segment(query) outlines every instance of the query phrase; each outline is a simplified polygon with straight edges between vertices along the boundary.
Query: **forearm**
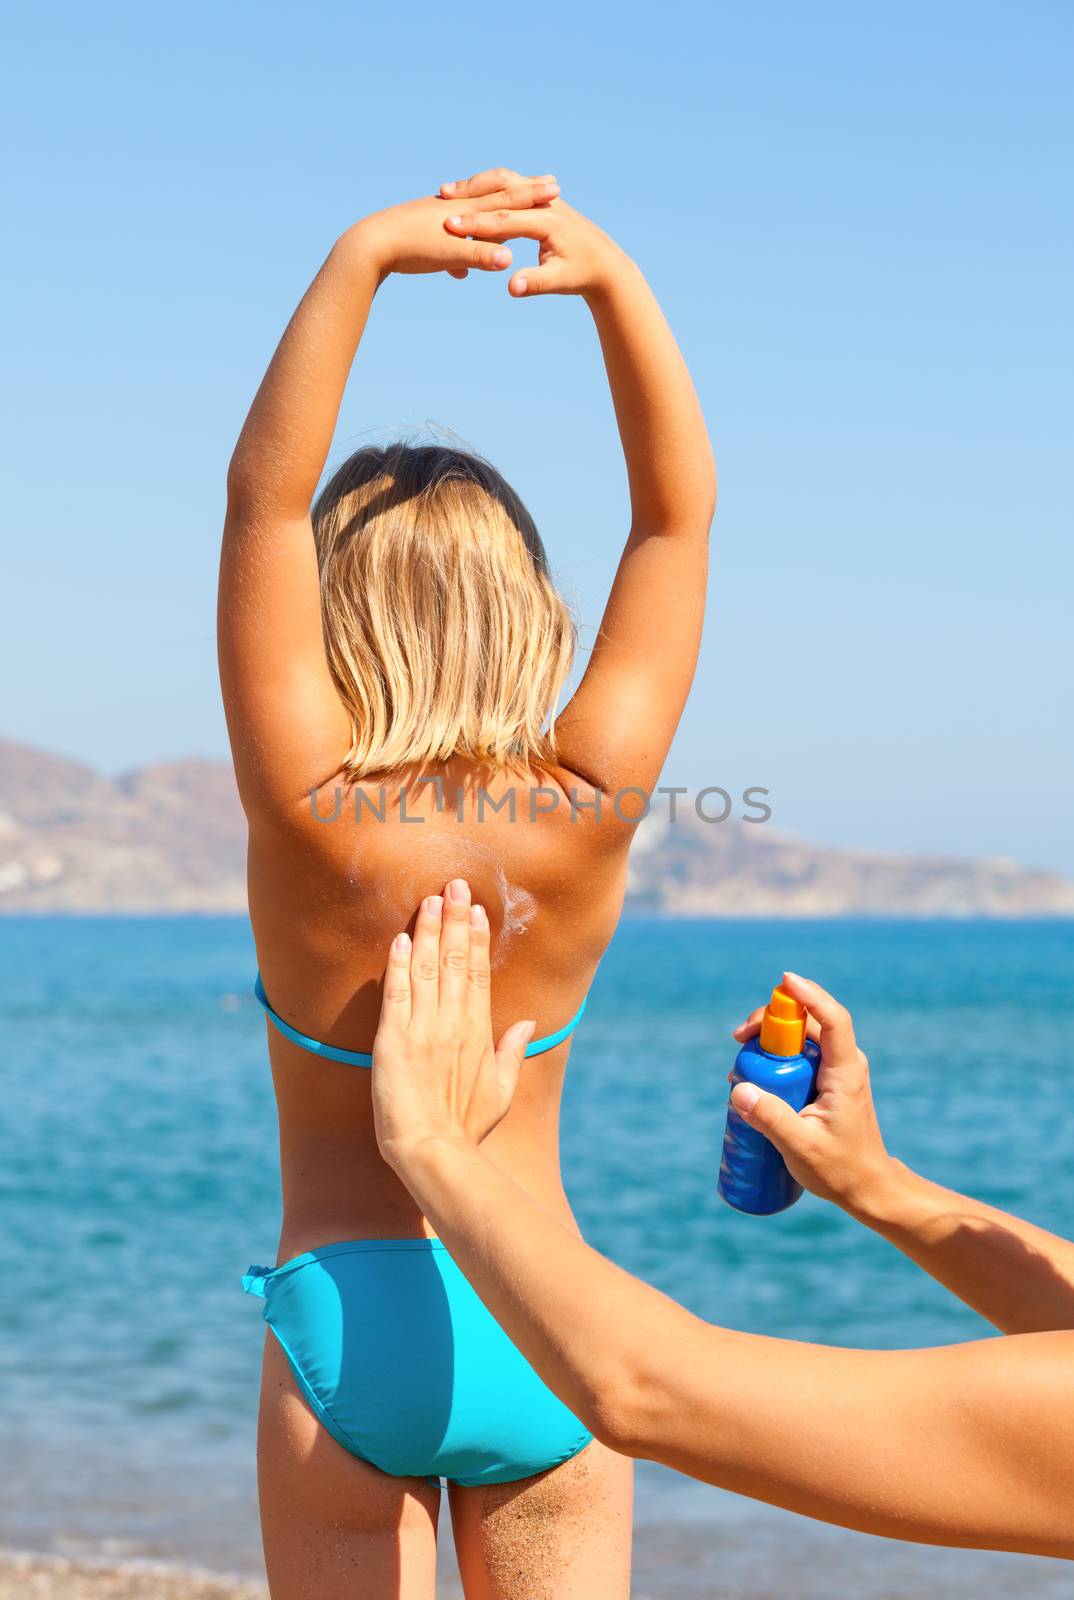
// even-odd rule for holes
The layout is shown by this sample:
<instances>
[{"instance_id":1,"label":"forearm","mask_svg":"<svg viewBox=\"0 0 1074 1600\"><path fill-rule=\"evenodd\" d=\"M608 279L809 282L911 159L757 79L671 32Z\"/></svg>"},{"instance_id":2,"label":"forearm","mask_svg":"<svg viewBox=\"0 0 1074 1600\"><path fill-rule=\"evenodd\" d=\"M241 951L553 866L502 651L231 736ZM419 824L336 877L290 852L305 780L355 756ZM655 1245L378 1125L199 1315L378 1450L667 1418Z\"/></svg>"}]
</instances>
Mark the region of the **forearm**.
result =
<instances>
[{"instance_id":1,"label":"forearm","mask_svg":"<svg viewBox=\"0 0 1074 1600\"><path fill-rule=\"evenodd\" d=\"M651 1457L679 1471L807 1516L881 1536L923 1542L1074 1556L1074 1542L1069 1507L1074 1480L1072 1342L1069 1334L1030 1335L924 1350L888 1351L847 1350L695 1327L660 1357L663 1378L642 1383L633 1453Z\"/></svg>"},{"instance_id":2,"label":"forearm","mask_svg":"<svg viewBox=\"0 0 1074 1600\"><path fill-rule=\"evenodd\" d=\"M1074 1329L1074 1243L985 1204L935 1184L896 1161L889 1161L871 1186L848 1209L1006 1334Z\"/></svg>"},{"instance_id":3,"label":"forearm","mask_svg":"<svg viewBox=\"0 0 1074 1600\"><path fill-rule=\"evenodd\" d=\"M360 224L338 240L298 306L278 346L254 400L236 446L228 474L229 501L233 509L251 509L280 518L301 518L307 515L330 448L345 387L382 273L374 251Z\"/></svg>"},{"instance_id":4,"label":"forearm","mask_svg":"<svg viewBox=\"0 0 1074 1600\"><path fill-rule=\"evenodd\" d=\"M686 364L654 294L636 264L624 255L619 269L600 290L586 296L598 332L628 472L634 533L641 535L691 531L706 537L715 505L716 470L702 411Z\"/></svg>"},{"instance_id":5,"label":"forearm","mask_svg":"<svg viewBox=\"0 0 1074 1600\"><path fill-rule=\"evenodd\" d=\"M1066 1375L1071 1353L1062 1334L906 1353L846 1351L715 1329L605 1260L545 1211L472 1147L431 1140L405 1167L405 1180L452 1255L505 1330L548 1384L601 1439L622 1452L657 1460L712 1483L813 1517L893 1537L1074 1555L1067 1508L1071 1486L1074 1401Z\"/></svg>"}]
</instances>

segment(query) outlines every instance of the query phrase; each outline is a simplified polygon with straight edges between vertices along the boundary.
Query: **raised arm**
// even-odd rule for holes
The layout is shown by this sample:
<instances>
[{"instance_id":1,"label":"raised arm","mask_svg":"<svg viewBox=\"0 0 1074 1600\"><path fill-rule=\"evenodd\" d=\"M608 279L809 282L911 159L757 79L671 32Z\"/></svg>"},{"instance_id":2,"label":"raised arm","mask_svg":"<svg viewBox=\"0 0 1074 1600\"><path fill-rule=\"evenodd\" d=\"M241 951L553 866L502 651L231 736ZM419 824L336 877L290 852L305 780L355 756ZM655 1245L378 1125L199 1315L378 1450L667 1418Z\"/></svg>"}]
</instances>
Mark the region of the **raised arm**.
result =
<instances>
[{"instance_id":1,"label":"raised arm","mask_svg":"<svg viewBox=\"0 0 1074 1600\"><path fill-rule=\"evenodd\" d=\"M506 1111L521 1065L527 1029L516 1024L494 1050L489 1009L488 923L482 913L446 896L442 921L423 906L411 945L404 934L392 948L374 1052L373 1095L381 1153L400 1175L456 1261L502 1326L547 1383L602 1440L624 1453L657 1460L710 1483L826 1521L896 1538L1074 1556L1069 1504L1074 1487L1074 1334L1034 1334L923 1351L856 1351L760 1337L711 1326L602 1258L484 1157L478 1142Z\"/></svg>"},{"instance_id":2,"label":"raised arm","mask_svg":"<svg viewBox=\"0 0 1074 1600\"><path fill-rule=\"evenodd\" d=\"M338 239L290 321L255 397L229 466L219 591L218 630L221 679L237 775L246 811L297 801L333 772L350 741L350 726L329 672L323 642L318 571L310 518L312 500L330 448L347 379L378 286L390 272L409 274L443 271L464 278L470 268L499 272L511 264L509 248L455 237L443 226L451 208L445 199L429 196L367 217ZM501 168L501 188L479 202L523 209L546 202L559 192L554 180L527 179Z\"/></svg>"},{"instance_id":3,"label":"raised arm","mask_svg":"<svg viewBox=\"0 0 1074 1600\"><path fill-rule=\"evenodd\" d=\"M698 398L677 343L640 269L605 233L559 198L542 211L521 216L498 210L474 215L469 195L482 189L485 176L451 187L460 210L451 231L488 241L527 236L540 242L538 266L516 269L508 288L518 298L550 293L581 294L590 308L599 335L627 467L631 504L631 527L586 673L556 725L561 762L608 794L627 786L654 787L682 712L696 666L705 602L709 530L717 498L715 465Z\"/></svg>"},{"instance_id":4,"label":"raised arm","mask_svg":"<svg viewBox=\"0 0 1074 1600\"><path fill-rule=\"evenodd\" d=\"M798 1115L775 1097L741 1084L734 1091L735 1108L778 1147L795 1177L813 1192L836 1203L889 1240L932 1276L1006 1334L1074 1329L1074 1242L923 1178L886 1152L872 1102L868 1061L857 1045L850 1013L818 985L788 972L783 984L811 1013L811 1031L823 1050L816 1102ZM741 1041L758 1032L760 1009L735 1031Z\"/></svg>"}]
</instances>

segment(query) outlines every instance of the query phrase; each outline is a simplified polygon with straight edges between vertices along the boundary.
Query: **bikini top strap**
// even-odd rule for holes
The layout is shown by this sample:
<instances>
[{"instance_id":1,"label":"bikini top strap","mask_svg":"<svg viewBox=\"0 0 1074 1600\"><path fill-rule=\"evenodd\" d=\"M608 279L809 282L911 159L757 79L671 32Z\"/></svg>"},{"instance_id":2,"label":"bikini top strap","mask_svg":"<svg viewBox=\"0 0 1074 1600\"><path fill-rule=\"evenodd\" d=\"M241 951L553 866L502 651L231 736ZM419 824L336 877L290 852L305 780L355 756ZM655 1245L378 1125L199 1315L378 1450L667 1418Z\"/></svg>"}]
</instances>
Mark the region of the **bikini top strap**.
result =
<instances>
[{"instance_id":1,"label":"bikini top strap","mask_svg":"<svg viewBox=\"0 0 1074 1600\"><path fill-rule=\"evenodd\" d=\"M585 1011L588 996L583 998L582 1002L574 1016L563 1027L549 1035L537 1040L531 1041L525 1050L525 1056L529 1057L544 1053L556 1047L571 1035L580 1021Z\"/></svg>"},{"instance_id":2,"label":"bikini top strap","mask_svg":"<svg viewBox=\"0 0 1074 1600\"><path fill-rule=\"evenodd\" d=\"M326 1044L300 1032L294 1028L275 1012L269 1001L259 971L255 978L254 992L255 996L264 1009L270 1021L282 1035L306 1051L317 1056L344 1064L367 1068L372 1068L372 1053L351 1051Z\"/></svg>"},{"instance_id":3,"label":"bikini top strap","mask_svg":"<svg viewBox=\"0 0 1074 1600\"><path fill-rule=\"evenodd\" d=\"M270 1005L259 971L254 983L254 994L273 1025L282 1035L306 1051L321 1058L368 1069L372 1066L372 1053L352 1051L326 1044L300 1032L284 1020ZM550 1051L571 1035L583 1016L587 1001L586 996L573 1017L563 1027L544 1037L530 1042L525 1051L526 1058Z\"/></svg>"}]
</instances>

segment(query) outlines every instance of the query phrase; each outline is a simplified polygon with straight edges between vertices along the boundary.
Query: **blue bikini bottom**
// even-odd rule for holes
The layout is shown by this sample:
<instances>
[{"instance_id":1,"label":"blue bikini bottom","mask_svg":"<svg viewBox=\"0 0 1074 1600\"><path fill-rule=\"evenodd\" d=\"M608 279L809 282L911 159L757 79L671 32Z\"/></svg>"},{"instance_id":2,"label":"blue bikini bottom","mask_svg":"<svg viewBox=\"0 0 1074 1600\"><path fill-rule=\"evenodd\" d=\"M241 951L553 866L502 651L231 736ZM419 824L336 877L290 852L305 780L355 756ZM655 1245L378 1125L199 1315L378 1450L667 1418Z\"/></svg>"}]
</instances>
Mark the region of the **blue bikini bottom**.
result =
<instances>
[{"instance_id":1,"label":"blue bikini bottom","mask_svg":"<svg viewBox=\"0 0 1074 1600\"><path fill-rule=\"evenodd\" d=\"M264 1318L282 1347L304 1398L327 1431L349 1452L392 1476L445 1479L466 1486L512 1482L539 1474L571 1458L589 1443L592 1436L541 1380L489 1312L438 1239L344 1241L317 1248L272 1269L252 1266L242 1280L245 1291L265 1297Z\"/></svg>"}]
</instances>

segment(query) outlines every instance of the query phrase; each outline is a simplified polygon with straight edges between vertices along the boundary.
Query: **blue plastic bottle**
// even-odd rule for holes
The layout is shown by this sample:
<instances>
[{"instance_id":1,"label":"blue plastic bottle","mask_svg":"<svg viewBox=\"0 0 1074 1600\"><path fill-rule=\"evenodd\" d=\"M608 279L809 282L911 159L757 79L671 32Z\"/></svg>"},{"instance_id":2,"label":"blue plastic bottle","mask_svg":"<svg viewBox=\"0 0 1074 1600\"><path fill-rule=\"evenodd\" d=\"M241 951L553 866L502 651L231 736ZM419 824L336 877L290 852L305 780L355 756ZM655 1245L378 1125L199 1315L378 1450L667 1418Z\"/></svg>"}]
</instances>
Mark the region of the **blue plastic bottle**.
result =
<instances>
[{"instance_id":1,"label":"blue plastic bottle","mask_svg":"<svg viewBox=\"0 0 1074 1600\"><path fill-rule=\"evenodd\" d=\"M776 1095L798 1111L814 1099L820 1054L817 1045L806 1038L806 1014L802 1006L777 986L764 1015L759 1036L747 1042L738 1053L732 1075L732 1086L744 1081ZM802 1195L802 1187L792 1178L780 1153L766 1137L748 1124L729 1103L718 1185L719 1194L732 1208L753 1215L770 1215L789 1208Z\"/></svg>"}]
</instances>

